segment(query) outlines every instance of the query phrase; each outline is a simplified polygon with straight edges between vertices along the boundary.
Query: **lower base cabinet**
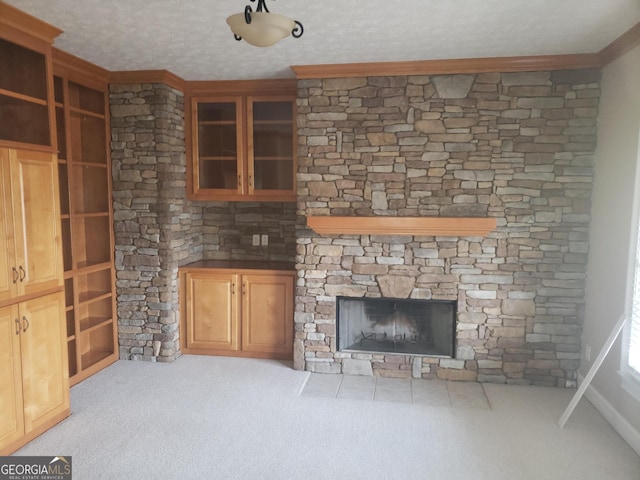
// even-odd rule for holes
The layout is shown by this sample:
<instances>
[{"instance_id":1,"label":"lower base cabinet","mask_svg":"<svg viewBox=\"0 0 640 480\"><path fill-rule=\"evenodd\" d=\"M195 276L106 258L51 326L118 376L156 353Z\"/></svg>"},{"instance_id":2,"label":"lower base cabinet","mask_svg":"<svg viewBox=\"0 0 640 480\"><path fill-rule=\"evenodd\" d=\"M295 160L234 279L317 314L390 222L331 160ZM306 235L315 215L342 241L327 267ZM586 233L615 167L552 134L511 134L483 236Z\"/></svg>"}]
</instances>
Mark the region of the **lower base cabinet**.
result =
<instances>
[{"instance_id":1,"label":"lower base cabinet","mask_svg":"<svg viewBox=\"0 0 640 480\"><path fill-rule=\"evenodd\" d=\"M293 301L295 272L291 271L263 270L240 270L205 268L182 268L180 276L183 352L188 353L285 359L291 359L293 347Z\"/></svg>"},{"instance_id":2,"label":"lower base cabinet","mask_svg":"<svg viewBox=\"0 0 640 480\"><path fill-rule=\"evenodd\" d=\"M64 294L60 292L36 298L19 303L0 308L0 377L2 381L0 392L0 455L6 455L16 450L64 418L69 415L69 381L65 325L64 324L65 313Z\"/></svg>"}]
</instances>

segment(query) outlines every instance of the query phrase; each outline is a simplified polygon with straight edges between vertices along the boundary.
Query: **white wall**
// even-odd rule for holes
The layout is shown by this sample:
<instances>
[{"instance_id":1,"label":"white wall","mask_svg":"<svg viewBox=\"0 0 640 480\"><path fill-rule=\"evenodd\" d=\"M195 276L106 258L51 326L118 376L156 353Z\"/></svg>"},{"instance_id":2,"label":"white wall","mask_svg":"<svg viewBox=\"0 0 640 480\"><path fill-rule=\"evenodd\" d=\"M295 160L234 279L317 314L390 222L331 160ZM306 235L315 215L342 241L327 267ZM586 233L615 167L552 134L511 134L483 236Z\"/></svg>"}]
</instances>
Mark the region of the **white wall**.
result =
<instances>
[{"instance_id":1,"label":"white wall","mask_svg":"<svg viewBox=\"0 0 640 480\"><path fill-rule=\"evenodd\" d=\"M591 362L596 357L624 309L627 278L628 258L636 162L638 158L638 147L640 123L640 44L605 67L603 71L594 187L592 201L592 215L583 346L591 345ZM622 343L619 337L592 383L594 398L600 398L599 410L604 405L637 439L640 431L640 403L622 389L619 373ZM592 363L583 360L580 371L584 377Z\"/></svg>"}]
</instances>

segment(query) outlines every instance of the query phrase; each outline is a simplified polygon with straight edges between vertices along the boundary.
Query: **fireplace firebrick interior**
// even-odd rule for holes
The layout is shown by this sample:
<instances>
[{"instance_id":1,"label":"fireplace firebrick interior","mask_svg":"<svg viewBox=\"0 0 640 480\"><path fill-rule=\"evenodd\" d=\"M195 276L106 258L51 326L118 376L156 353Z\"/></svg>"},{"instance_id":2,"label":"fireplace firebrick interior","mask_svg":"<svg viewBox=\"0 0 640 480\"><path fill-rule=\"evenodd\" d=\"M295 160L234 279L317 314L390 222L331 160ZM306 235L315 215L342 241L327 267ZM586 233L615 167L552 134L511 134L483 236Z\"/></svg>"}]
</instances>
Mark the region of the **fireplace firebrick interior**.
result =
<instances>
[{"instance_id":1,"label":"fireplace firebrick interior","mask_svg":"<svg viewBox=\"0 0 640 480\"><path fill-rule=\"evenodd\" d=\"M455 325L457 306L457 301L449 301L414 299L337 297L338 351L361 351L365 352L410 354L452 357L455 350Z\"/></svg>"}]
</instances>

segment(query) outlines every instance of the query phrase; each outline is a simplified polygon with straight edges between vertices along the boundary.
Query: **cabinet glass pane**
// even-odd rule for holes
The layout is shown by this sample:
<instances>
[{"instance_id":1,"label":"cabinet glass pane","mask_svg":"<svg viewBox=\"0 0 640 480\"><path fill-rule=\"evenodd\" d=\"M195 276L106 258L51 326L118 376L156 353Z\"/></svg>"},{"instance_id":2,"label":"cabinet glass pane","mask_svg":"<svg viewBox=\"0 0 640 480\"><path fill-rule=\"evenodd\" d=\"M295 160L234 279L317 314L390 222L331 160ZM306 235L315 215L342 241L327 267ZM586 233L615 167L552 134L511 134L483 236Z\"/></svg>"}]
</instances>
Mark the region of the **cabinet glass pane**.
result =
<instances>
[{"instance_id":1,"label":"cabinet glass pane","mask_svg":"<svg viewBox=\"0 0 640 480\"><path fill-rule=\"evenodd\" d=\"M289 190L293 188L293 160L286 161L256 160L254 163L254 176L255 174L254 187L255 190Z\"/></svg>"},{"instance_id":2,"label":"cabinet glass pane","mask_svg":"<svg viewBox=\"0 0 640 480\"><path fill-rule=\"evenodd\" d=\"M200 175L199 182L200 188L221 189L237 189L238 175L237 163L235 160L231 161L213 160L200 160L199 175Z\"/></svg>"},{"instance_id":3,"label":"cabinet glass pane","mask_svg":"<svg viewBox=\"0 0 640 480\"><path fill-rule=\"evenodd\" d=\"M39 99L43 100L47 100L46 65L45 55L15 44L4 39L0 39L0 65L4 66L0 71L0 88ZM3 122L7 119L3 118Z\"/></svg>"},{"instance_id":4,"label":"cabinet glass pane","mask_svg":"<svg viewBox=\"0 0 640 480\"><path fill-rule=\"evenodd\" d=\"M3 95L0 95L0 138L7 140L42 145L50 145L50 139L48 110L47 106L34 103Z\"/></svg>"},{"instance_id":5,"label":"cabinet glass pane","mask_svg":"<svg viewBox=\"0 0 640 480\"><path fill-rule=\"evenodd\" d=\"M72 158L74 162L93 163L105 165L107 160L106 150L106 144L105 123L104 119L93 117L79 113L73 112L71 115L71 140Z\"/></svg>"},{"instance_id":6,"label":"cabinet glass pane","mask_svg":"<svg viewBox=\"0 0 640 480\"><path fill-rule=\"evenodd\" d=\"M275 158L285 158L289 159L293 157L293 133L291 124L273 123L267 124L254 124L253 136L254 144L254 158L268 157Z\"/></svg>"},{"instance_id":7,"label":"cabinet glass pane","mask_svg":"<svg viewBox=\"0 0 640 480\"><path fill-rule=\"evenodd\" d=\"M198 151L200 157L228 157L237 158L237 142L236 129L235 125L204 125L200 124L198 131Z\"/></svg>"},{"instance_id":8,"label":"cabinet glass pane","mask_svg":"<svg viewBox=\"0 0 640 480\"><path fill-rule=\"evenodd\" d=\"M108 215L79 218L75 219L73 225L73 252L76 264L76 268L81 268L111 261L111 251L110 240L109 219Z\"/></svg>"},{"instance_id":9,"label":"cabinet glass pane","mask_svg":"<svg viewBox=\"0 0 640 480\"><path fill-rule=\"evenodd\" d=\"M103 92L97 91L69 81L69 102L71 106L99 114L105 114L105 101Z\"/></svg>"},{"instance_id":10,"label":"cabinet glass pane","mask_svg":"<svg viewBox=\"0 0 640 480\"><path fill-rule=\"evenodd\" d=\"M223 121L232 122L236 122L236 105L234 101L230 103L198 103L198 122L205 122L210 121L219 122Z\"/></svg>"},{"instance_id":11,"label":"cabinet glass pane","mask_svg":"<svg viewBox=\"0 0 640 480\"><path fill-rule=\"evenodd\" d=\"M252 102L254 177L254 190L291 190L293 186L293 159L294 155L293 106L292 101L273 102Z\"/></svg>"},{"instance_id":12,"label":"cabinet glass pane","mask_svg":"<svg viewBox=\"0 0 640 480\"><path fill-rule=\"evenodd\" d=\"M74 213L93 213L108 212L109 204L107 169L100 166L94 166L82 165L72 167L71 197Z\"/></svg>"}]
</instances>

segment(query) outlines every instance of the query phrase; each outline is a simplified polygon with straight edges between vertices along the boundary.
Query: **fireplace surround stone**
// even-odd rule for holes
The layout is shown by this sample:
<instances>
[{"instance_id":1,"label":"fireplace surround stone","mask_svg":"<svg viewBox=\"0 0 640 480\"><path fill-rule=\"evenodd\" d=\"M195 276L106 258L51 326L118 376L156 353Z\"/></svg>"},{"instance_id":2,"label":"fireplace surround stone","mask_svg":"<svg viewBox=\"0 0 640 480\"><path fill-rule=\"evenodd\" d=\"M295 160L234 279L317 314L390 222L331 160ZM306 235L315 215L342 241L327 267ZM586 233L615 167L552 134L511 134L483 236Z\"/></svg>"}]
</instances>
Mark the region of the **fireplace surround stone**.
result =
<instances>
[{"instance_id":1,"label":"fireplace surround stone","mask_svg":"<svg viewBox=\"0 0 640 480\"><path fill-rule=\"evenodd\" d=\"M408 76L299 80L298 87L299 164L298 181L297 269L295 368L316 372L370 374L395 377L417 377L575 387L579 362L590 213L590 202L599 96L599 70L581 70L434 76ZM397 284L410 297L458 301L455 358L391 354L339 352L336 347L336 296L381 297ZM495 217L498 228L482 237L437 237L317 234L304 224L306 216L330 216L437 217Z\"/></svg>"}]
</instances>

